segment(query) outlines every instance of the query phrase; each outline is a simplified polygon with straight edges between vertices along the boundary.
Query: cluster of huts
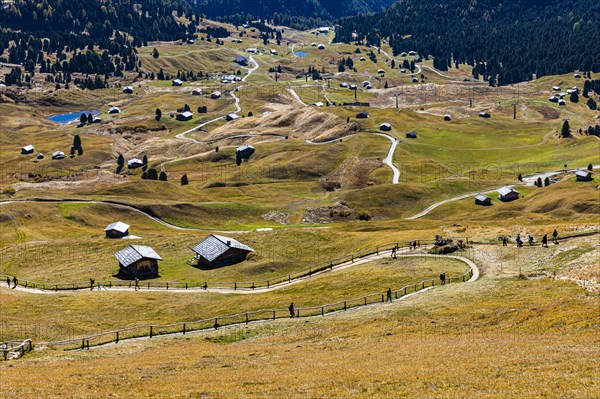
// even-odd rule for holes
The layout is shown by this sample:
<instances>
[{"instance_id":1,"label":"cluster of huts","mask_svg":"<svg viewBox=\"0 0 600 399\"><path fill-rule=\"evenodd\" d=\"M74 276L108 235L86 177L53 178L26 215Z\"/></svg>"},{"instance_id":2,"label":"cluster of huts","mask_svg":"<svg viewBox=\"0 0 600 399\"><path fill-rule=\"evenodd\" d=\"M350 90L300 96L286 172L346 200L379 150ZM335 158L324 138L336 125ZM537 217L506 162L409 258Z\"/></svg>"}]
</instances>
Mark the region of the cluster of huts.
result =
<instances>
[{"instance_id":1,"label":"cluster of huts","mask_svg":"<svg viewBox=\"0 0 600 399\"><path fill-rule=\"evenodd\" d=\"M194 254L191 264L198 267L215 268L236 264L245 261L249 253L254 252L252 248L232 238L215 234L211 234L191 248ZM120 274L133 278L158 276L159 272L158 262L163 259L152 247L132 244L118 251L114 254L119 264ZM110 225L105 230L108 238L121 238L128 235L129 226L121 222L117 222Z\"/></svg>"}]
</instances>

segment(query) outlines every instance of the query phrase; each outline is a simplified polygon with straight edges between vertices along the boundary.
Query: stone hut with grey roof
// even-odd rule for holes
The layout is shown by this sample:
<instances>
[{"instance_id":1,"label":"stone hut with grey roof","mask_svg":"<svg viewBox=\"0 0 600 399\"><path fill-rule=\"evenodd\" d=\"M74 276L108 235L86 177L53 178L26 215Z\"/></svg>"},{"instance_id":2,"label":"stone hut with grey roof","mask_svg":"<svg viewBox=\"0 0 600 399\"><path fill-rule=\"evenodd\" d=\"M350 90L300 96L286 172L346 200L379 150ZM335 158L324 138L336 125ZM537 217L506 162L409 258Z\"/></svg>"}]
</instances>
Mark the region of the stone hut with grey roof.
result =
<instances>
[{"instance_id":1,"label":"stone hut with grey roof","mask_svg":"<svg viewBox=\"0 0 600 399\"><path fill-rule=\"evenodd\" d=\"M132 277L137 277L158 276L158 261L163 259L155 251L154 249L148 246L136 245L130 245L114 253L119 262L120 272L125 275Z\"/></svg>"},{"instance_id":2,"label":"stone hut with grey roof","mask_svg":"<svg viewBox=\"0 0 600 399\"><path fill-rule=\"evenodd\" d=\"M127 224L120 221L118 221L108 225L104 230L107 238L121 238L125 237L129 235L129 231L130 225Z\"/></svg>"},{"instance_id":3,"label":"stone hut with grey roof","mask_svg":"<svg viewBox=\"0 0 600 399\"><path fill-rule=\"evenodd\" d=\"M249 253L254 252L252 248L232 238L214 234L211 234L192 248L196 255L194 259L198 266L202 266L214 268L235 264L244 261Z\"/></svg>"}]
</instances>

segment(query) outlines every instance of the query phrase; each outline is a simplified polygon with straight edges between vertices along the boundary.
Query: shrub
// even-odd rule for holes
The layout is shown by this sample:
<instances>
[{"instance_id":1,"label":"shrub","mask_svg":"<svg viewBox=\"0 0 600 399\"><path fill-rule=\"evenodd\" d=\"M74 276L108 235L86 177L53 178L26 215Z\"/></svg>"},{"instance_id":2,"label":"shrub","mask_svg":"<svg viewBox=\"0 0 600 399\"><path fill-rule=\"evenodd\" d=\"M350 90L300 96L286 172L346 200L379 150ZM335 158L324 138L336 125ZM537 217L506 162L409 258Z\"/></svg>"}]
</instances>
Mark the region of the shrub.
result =
<instances>
[{"instance_id":1,"label":"shrub","mask_svg":"<svg viewBox=\"0 0 600 399\"><path fill-rule=\"evenodd\" d=\"M189 181L188 180L187 174L183 174L185 175L182 175L181 180L181 185L188 185Z\"/></svg>"},{"instance_id":2,"label":"shrub","mask_svg":"<svg viewBox=\"0 0 600 399\"><path fill-rule=\"evenodd\" d=\"M358 212L358 218L359 220L368 221L371 219L371 216L369 212L365 210L362 210Z\"/></svg>"}]
</instances>

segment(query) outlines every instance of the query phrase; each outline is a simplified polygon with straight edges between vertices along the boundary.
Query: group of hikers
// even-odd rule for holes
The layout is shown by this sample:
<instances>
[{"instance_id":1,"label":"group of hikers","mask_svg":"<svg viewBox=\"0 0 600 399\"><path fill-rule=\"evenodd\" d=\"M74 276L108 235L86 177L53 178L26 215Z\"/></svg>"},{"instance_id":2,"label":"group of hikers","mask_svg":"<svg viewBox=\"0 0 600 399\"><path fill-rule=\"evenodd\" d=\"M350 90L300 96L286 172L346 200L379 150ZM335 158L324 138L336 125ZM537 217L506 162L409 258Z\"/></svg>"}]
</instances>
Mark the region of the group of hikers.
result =
<instances>
[{"instance_id":1,"label":"group of hikers","mask_svg":"<svg viewBox=\"0 0 600 399\"><path fill-rule=\"evenodd\" d=\"M13 289L17 287L18 283L18 280L16 276L13 276L12 282L13 284ZM11 280L9 276L7 276L6 279L6 283L9 288L11 288Z\"/></svg>"},{"instance_id":2,"label":"group of hikers","mask_svg":"<svg viewBox=\"0 0 600 399\"><path fill-rule=\"evenodd\" d=\"M523 247L523 240L521 237L520 232L516 237L515 241L518 248ZM558 246L558 233L555 228L552 234L552 242ZM548 235L546 234L541 238L541 243L543 247L548 247ZM527 238L529 246L533 246L535 241L532 235L528 233ZM508 246L508 237L502 236L502 242L503 246Z\"/></svg>"}]
</instances>

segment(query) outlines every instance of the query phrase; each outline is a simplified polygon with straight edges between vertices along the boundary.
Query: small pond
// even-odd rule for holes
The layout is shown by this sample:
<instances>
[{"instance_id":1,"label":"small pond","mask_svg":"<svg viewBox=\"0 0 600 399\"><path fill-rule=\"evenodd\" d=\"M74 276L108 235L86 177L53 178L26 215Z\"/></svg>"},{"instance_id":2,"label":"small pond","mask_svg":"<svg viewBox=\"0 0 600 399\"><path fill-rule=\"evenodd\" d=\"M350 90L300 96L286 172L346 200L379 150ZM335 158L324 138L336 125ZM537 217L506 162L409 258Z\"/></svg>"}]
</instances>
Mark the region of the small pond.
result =
<instances>
[{"instance_id":1,"label":"small pond","mask_svg":"<svg viewBox=\"0 0 600 399\"><path fill-rule=\"evenodd\" d=\"M295 51L295 55L299 57L307 57L309 54L307 52L301 51Z\"/></svg>"},{"instance_id":2,"label":"small pond","mask_svg":"<svg viewBox=\"0 0 600 399\"><path fill-rule=\"evenodd\" d=\"M101 113L97 110L90 111L84 111L67 113L50 116L46 120L62 124L67 124L79 120L82 113L88 114L90 113L95 116Z\"/></svg>"}]
</instances>

